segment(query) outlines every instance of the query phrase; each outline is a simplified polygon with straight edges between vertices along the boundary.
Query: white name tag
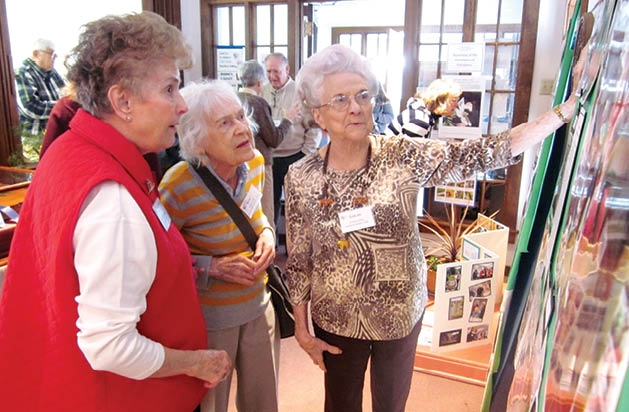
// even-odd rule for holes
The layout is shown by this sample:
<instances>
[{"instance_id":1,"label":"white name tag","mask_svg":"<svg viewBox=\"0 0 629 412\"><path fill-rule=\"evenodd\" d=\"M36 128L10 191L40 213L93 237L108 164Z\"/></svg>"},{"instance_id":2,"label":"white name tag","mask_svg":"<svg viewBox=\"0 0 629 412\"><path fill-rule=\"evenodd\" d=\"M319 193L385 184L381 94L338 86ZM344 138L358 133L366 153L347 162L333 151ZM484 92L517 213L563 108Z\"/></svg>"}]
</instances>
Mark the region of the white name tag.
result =
<instances>
[{"instance_id":1,"label":"white name tag","mask_svg":"<svg viewBox=\"0 0 629 412\"><path fill-rule=\"evenodd\" d=\"M171 219L167 211L161 202L158 197L153 203L152 208L165 230L168 231L171 223Z\"/></svg>"},{"instance_id":2,"label":"white name tag","mask_svg":"<svg viewBox=\"0 0 629 412\"><path fill-rule=\"evenodd\" d=\"M241 206L241 208L246 215L251 218L260 205L262 194L256 187L252 186L249 190L245 197Z\"/></svg>"},{"instance_id":3,"label":"white name tag","mask_svg":"<svg viewBox=\"0 0 629 412\"><path fill-rule=\"evenodd\" d=\"M343 233L346 233L371 227L375 226L375 220L371 205L338 213L341 227Z\"/></svg>"}]
</instances>

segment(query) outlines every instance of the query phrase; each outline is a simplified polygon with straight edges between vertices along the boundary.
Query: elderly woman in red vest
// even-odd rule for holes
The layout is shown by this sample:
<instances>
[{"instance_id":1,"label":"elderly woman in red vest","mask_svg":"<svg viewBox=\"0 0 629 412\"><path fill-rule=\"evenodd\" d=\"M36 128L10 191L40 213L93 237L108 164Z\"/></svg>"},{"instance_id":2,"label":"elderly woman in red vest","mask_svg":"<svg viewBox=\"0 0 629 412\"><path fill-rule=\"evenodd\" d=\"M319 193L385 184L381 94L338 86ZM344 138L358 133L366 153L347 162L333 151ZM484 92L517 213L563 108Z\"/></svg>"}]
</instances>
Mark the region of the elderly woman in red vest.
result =
<instances>
[{"instance_id":1,"label":"elderly woman in red vest","mask_svg":"<svg viewBox=\"0 0 629 412\"><path fill-rule=\"evenodd\" d=\"M188 248L158 198L157 185L143 154L165 149L173 144L176 126L187 107L178 90L180 70L190 65L190 54L180 31L155 14L145 13L122 16L109 16L86 25L70 57L69 80L75 85L80 109L70 123L70 129L52 145L37 169L23 206L12 245L0 307L0 400L5 410L88 411L191 411L197 405L209 387L216 386L229 372L232 364L224 351L207 350L205 327L195 289Z\"/></svg>"}]
</instances>

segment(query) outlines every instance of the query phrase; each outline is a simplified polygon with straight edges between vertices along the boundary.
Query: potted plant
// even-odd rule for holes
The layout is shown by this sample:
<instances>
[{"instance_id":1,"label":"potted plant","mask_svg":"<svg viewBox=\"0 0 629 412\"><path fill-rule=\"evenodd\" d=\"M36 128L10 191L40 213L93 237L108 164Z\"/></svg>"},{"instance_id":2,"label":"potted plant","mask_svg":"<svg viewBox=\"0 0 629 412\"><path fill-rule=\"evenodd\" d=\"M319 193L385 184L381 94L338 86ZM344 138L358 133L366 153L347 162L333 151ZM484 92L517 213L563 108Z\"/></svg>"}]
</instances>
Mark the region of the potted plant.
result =
<instances>
[{"instance_id":1,"label":"potted plant","mask_svg":"<svg viewBox=\"0 0 629 412\"><path fill-rule=\"evenodd\" d=\"M424 253L426 260L428 269L427 280L427 286L429 293L434 294L436 278L436 273L437 265L444 263L454 262L460 260L460 256L462 241L464 235L476 232L481 226L478 219L468 224L464 222L468 212L468 208L466 205L459 219L456 213L456 205L450 204L446 209L447 220L441 222L436 219L425 211L425 220L418 220L418 224L434 235L433 238L422 240L424 247ZM489 216L490 219L496 216L498 210Z\"/></svg>"}]
</instances>

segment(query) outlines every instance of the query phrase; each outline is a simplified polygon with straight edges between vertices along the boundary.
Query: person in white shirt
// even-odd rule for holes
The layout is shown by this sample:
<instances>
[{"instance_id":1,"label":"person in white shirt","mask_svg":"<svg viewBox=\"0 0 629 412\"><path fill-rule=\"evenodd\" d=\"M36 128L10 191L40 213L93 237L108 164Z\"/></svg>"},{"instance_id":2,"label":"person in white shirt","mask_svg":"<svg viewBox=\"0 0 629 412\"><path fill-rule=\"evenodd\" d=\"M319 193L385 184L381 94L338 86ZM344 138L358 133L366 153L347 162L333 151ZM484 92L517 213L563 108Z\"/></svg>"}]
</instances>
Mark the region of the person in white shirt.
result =
<instances>
[{"instance_id":1,"label":"person in white shirt","mask_svg":"<svg viewBox=\"0 0 629 412\"><path fill-rule=\"evenodd\" d=\"M76 47L70 52L68 78L76 88L80 108L70 122L70 129L57 139L40 162L20 212L20 222L15 232L0 303L0 401L4 410L90 411L103 410L147 410L156 411L193 410L210 388L216 387L232 370L231 360L224 350L208 350L205 326L195 287L189 248L160 202L155 177L142 155L162 150L173 145L177 123L188 108L178 89L181 71L191 65L191 54L181 32L153 12L107 17L85 24Z\"/></svg>"},{"instance_id":2,"label":"person in white shirt","mask_svg":"<svg viewBox=\"0 0 629 412\"><path fill-rule=\"evenodd\" d=\"M285 176L290 165L307 155L315 152L321 139L321 131L309 112L302 111L300 116L295 120L281 144L273 150L273 181L275 224L277 225L281 214L280 205ZM273 118L277 125L286 117L286 113L293 106L298 105L294 82L290 75L290 67L287 59L282 53L272 53L265 58L264 62L269 83L263 85L261 95L271 106Z\"/></svg>"}]
</instances>

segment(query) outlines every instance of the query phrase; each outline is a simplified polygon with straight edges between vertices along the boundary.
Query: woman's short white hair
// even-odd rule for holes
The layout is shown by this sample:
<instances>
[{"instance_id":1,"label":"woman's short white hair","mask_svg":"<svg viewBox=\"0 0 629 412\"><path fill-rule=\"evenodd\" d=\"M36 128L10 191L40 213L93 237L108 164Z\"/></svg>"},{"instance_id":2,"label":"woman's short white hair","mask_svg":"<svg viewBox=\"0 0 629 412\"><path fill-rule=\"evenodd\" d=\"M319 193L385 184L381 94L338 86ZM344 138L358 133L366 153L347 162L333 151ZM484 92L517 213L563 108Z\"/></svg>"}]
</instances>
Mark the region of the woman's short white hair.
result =
<instances>
[{"instance_id":1,"label":"woman's short white hair","mask_svg":"<svg viewBox=\"0 0 629 412\"><path fill-rule=\"evenodd\" d=\"M188 107L188 111L181 117L178 127L180 154L183 159L194 165L208 164L209 160L205 154L207 147L205 141L207 134L208 126L207 122L210 115L216 108L230 101L236 102L242 106L240 99L231 85L221 80L205 80L192 83L179 90Z\"/></svg>"},{"instance_id":2,"label":"woman's short white hair","mask_svg":"<svg viewBox=\"0 0 629 412\"><path fill-rule=\"evenodd\" d=\"M334 44L324 49L310 57L299 71L296 77L296 87L300 100L305 107L314 108L321 106L322 102L321 100L324 80L326 76L338 73L354 73L359 75L364 78L367 84L369 93L374 96L378 93L378 81L366 59L348 47L340 44Z\"/></svg>"}]
</instances>

